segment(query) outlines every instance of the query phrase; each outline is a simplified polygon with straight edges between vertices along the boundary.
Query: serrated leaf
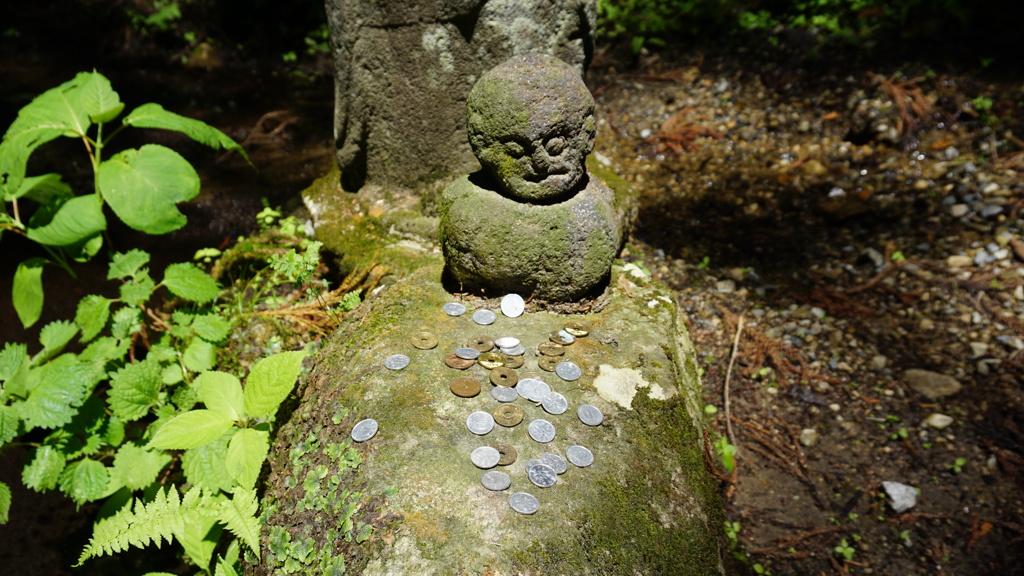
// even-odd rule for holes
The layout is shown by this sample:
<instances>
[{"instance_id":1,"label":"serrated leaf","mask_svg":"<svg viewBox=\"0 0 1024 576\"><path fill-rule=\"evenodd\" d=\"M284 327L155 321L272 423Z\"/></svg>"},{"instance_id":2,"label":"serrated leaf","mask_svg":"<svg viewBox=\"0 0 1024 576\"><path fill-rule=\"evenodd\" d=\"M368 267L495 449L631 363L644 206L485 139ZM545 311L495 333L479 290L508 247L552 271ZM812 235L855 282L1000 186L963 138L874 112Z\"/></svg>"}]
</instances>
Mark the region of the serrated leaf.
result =
<instances>
[{"instance_id":1,"label":"serrated leaf","mask_svg":"<svg viewBox=\"0 0 1024 576\"><path fill-rule=\"evenodd\" d=\"M112 337L101 337L91 343L80 353L79 357L80 361L97 365L102 367L112 360L124 357L127 353L130 342L126 340L121 342Z\"/></svg>"},{"instance_id":2,"label":"serrated leaf","mask_svg":"<svg viewBox=\"0 0 1024 576\"><path fill-rule=\"evenodd\" d=\"M139 127L163 129L178 131L199 142L215 149L222 149L236 151L244 157L247 162L251 163L244 149L232 139L220 131L199 120L184 117L166 110L158 104L152 103L147 103L135 109L123 120L123 124Z\"/></svg>"},{"instance_id":3,"label":"serrated leaf","mask_svg":"<svg viewBox=\"0 0 1024 576\"><path fill-rule=\"evenodd\" d=\"M228 446L232 435L225 435L211 443L185 451L182 457L182 467L187 481L205 490L216 492L221 490L228 491L236 484L225 466Z\"/></svg>"},{"instance_id":4,"label":"serrated leaf","mask_svg":"<svg viewBox=\"0 0 1024 576\"><path fill-rule=\"evenodd\" d=\"M165 337L158 343L153 345L150 349L146 357L161 363L166 363L177 362L178 354L175 348L168 343L168 339Z\"/></svg>"},{"instance_id":5,"label":"serrated leaf","mask_svg":"<svg viewBox=\"0 0 1024 576\"><path fill-rule=\"evenodd\" d=\"M109 80L99 73L93 72L91 77L82 85L80 100L81 104L92 121L96 123L106 123L117 117L124 108L124 104L120 100L118 95L112 88Z\"/></svg>"},{"instance_id":6,"label":"serrated leaf","mask_svg":"<svg viewBox=\"0 0 1024 576\"><path fill-rule=\"evenodd\" d=\"M161 374L161 379L165 385L172 385L184 381L184 372L181 366L174 364L170 364L163 367Z\"/></svg>"},{"instance_id":7,"label":"serrated leaf","mask_svg":"<svg viewBox=\"0 0 1024 576\"><path fill-rule=\"evenodd\" d=\"M62 175L55 173L50 173L42 175L24 178L21 187L16 193L16 197L25 197L35 202L40 205L46 204L55 198L62 197L69 197L73 195L71 187L62 180Z\"/></svg>"},{"instance_id":8,"label":"serrated leaf","mask_svg":"<svg viewBox=\"0 0 1024 576\"><path fill-rule=\"evenodd\" d=\"M199 193L200 179L191 164L177 153L161 145L149 144L140 148L122 151L99 165L97 180L101 195L118 217L131 228L151 234L163 234L179 229L186 224L187 219L176 207L177 203L191 200Z\"/></svg>"},{"instance_id":9,"label":"serrated leaf","mask_svg":"<svg viewBox=\"0 0 1024 576\"><path fill-rule=\"evenodd\" d=\"M272 416L291 391L302 368L301 364L306 355L305 351L292 351L277 354L263 359L254 365L246 381L244 392L245 413L251 418L266 418Z\"/></svg>"},{"instance_id":10,"label":"serrated leaf","mask_svg":"<svg viewBox=\"0 0 1024 576\"><path fill-rule=\"evenodd\" d=\"M200 338L194 338L189 344L183 354L183 362L186 367L194 372L200 372L212 369L216 364L216 346Z\"/></svg>"},{"instance_id":11,"label":"serrated leaf","mask_svg":"<svg viewBox=\"0 0 1024 576\"><path fill-rule=\"evenodd\" d=\"M203 510L190 509L182 511L184 520L182 533L176 534L179 543L195 564L200 567L205 567L209 565L223 530L217 522L216 517Z\"/></svg>"},{"instance_id":12,"label":"serrated leaf","mask_svg":"<svg viewBox=\"0 0 1024 576\"><path fill-rule=\"evenodd\" d=\"M218 519L255 553L259 555L259 542L260 526L256 515L258 508L255 491L239 487L233 489L233 497L221 503Z\"/></svg>"},{"instance_id":13,"label":"serrated leaf","mask_svg":"<svg viewBox=\"0 0 1024 576\"><path fill-rule=\"evenodd\" d=\"M41 314L44 298L41 275L46 261L41 258L31 258L19 263L14 276L12 291L12 299L15 310L24 328L29 328L38 320Z\"/></svg>"},{"instance_id":14,"label":"serrated leaf","mask_svg":"<svg viewBox=\"0 0 1024 576\"><path fill-rule=\"evenodd\" d=\"M114 414L123 421L130 422L141 418L147 414L150 407L157 403L162 385L162 368L158 363L147 358L142 361L126 365L111 376L111 388L108 394L108 402Z\"/></svg>"},{"instance_id":15,"label":"serrated leaf","mask_svg":"<svg viewBox=\"0 0 1024 576\"><path fill-rule=\"evenodd\" d=\"M20 423L20 419L15 409L9 406L4 405L0 405L0 447L14 439L18 435Z\"/></svg>"},{"instance_id":16,"label":"serrated leaf","mask_svg":"<svg viewBox=\"0 0 1024 576\"><path fill-rule=\"evenodd\" d=\"M75 323L81 330L80 342L85 343L90 341L102 331L109 319L112 300L99 295L92 294L82 298L77 307L75 318Z\"/></svg>"},{"instance_id":17,"label":"serrated leaf","mask_svg":"<svg viewBox=\"0 0 1024 576\"><path fill-rule=\"evenodd\" d=\"M192 386L198 394L198 398L210 409L221 414L235 421L241 420L244 416L244 403L241 382L234 376L228 373L213 371L206 371L201 374L193 381Z\"/></svg>"},{"instance_id":18,"label":"serrated leaf","mask_svg":"<svg viewBox=\"0 0 1024 576\"><path fill-rule=\"evenodd\" d=\"M222 559L218 559L215 570L214 576L238 576L238 572L234 568L232 564Z\"/></svg>"},{"instance_id":19,"label":"serrated leaf","mask_svg":"<svg viewBox=\"0 0 1024 576\"><path fill-rule=\"evenodd\" d=\"M125 253L116 253L112 256L107 277L108 280L122 279L133 276L144 266L150 262L150 256L147 252L137 249L132 249Z\"/></svg>"},{"instance_id":20,"label":"serrated leaf","mask_svg":"<svg viewBox=\"0 0 1024 576\"><path fill-rule=\"evenodd\" d=\"M68 465L60 475L59 482L61 490L79 506L87 502L99 499L105 495L109 481L109 471L101 462L89 459L84 459Z\"/></svg>"},{"instance_id":21,"label":"serrated leaf","mask_svg":"<svg viewBox=\"0 0 1024 576\"><path fill-rule=\"evenodd\" d=\"M147 446L162 449L182 450L197 447L214 441L229 431L234 425L234 421L222 414L206 409L200 409L183 413L170 420L158 429Z\"/></svg>"},{"instance_id":22,"label":"serrated leaf","mask_svg":"<svg viewBox=\"0 0 1024 576\"><path fill-rule=\"evenodd\" d=\"M208 341L216 343L222 341L228 337L231 332L231 323L219 315L214 313L209 313L196 316L192 324L193 331L199 336Z\"/></svg>"},{"instance_id":23,"label":"serrated leaf","mask_svg":"<svg viewBox=\"0 0 1024 576\"><path fill-rule=\"evenodd\" d=\"M32 366L39 365L63 350L63 349L78 332L78 328L74 323L64 320L59 320L48 323L41 331L39 337L40 342L44 347L32 360Z\"/></svg>"},{"instance_id":24,"label":"serrated leaf","mask_svg":"<svg viewBox=\"0 0 1024 576\"><path fill-rule=\"evenodd\" d=\"M269 450L268 433L252 429L242 429L232 437L228 448L226 466L228 471L241 487L253 490Z\"/></svg>"},{"instance_id":25,"label":"serrated leaf","mask_svg":"<svg viewBox=\"0 0 1024 576\"><path fill-rule=\"evenodd\" d=\"M111 332L113 337L119 340L126 340L142 328L142 313L140 309L132 307L125 307L117 310L113 316L113 322L111 326Z\"/></svg>"},{"instance_id":26,"label":"serrated leaf","mask_svg":"<svg viewBox=\"0 0 1024 576\"><path fill-rule=\"evenodd\" d=\"M22 471L22 482L29 488L40 492L55 488L61 473L65 468L66 460L63 454L54 446L44 445L36 449L32 459Z\"/></svg>"},{"instance_id":27,"label":"serrated leaf","mask_svg":"<svg viewBox=\"0 0 1024 576\"><path fill-rule=\"evenodd\" d=\"M15 376L28 362L27 348L24 344L8 342L0 353L0 382L6 382Z\"/></svg>"},{"instance_id":28,"label":"serrated leaf","mask_svg":"<svg viewBox=\"0 0 1024 576\"><path fill-rule=\"evenodd\" d=\"M165 453L154 451L129 443L121 446L115 456L111 473L111 480L131 490L140 490L155 482L161 470L171 462L171 456Z\"/></svg>"},{"instance_id":29,"label":"serrated leaf","mask_svg":"<svg viewBox=\"0 0 1024 576\"><path fill-rule=\"evenodd\" d=\"M212 301L218 297L221 287L209 274L191 263L176 263L168 266L161 284L167 287L174 295L194 302L201 303Z\"/></svg>"},{"instance_id":30,"label":"serrated leaf","mask_svg":"<svg viewBox=\"0 0 1024 576\"><path fill-rule=\"evenodd\" d=\"M100 377L92 366L79 362L76 357L70 354L64 354L38 368L33 369L29 375L29 391L27 399L17 406L19 415L28 427L56 428L70 422L76 412L74 408L80 406Z\"/></svg>"},{"instance_id":31,"label":"serrated leaf","mask_svg":"<svg viewBox=\"0 0 1024 576\"><path fill-rule=\"evenodd\" d=\"M119 287L119 292L120 300L125 304L131 307L139 307L144 305L151 297L156 287L155 283L146 271L142 270L135 275L132 279L126 282Z\"/></svg>"},{"instance_id":32,"label":"serrated leaf","mask_svg":"<svg viewBox=\"0 0 1024 576\"><path fill-rule=\"evenodd\" d=\"M9 516L12 500L12 495L10 487L5 482L0 482L0 524L6 524L9 520Z\"/></svg>"},{"instance_id":33,"label":"serrated leaf","mask_svg":"<svg viewBox=\"0 0 1024 576\"><path fill-rule=\"evenodd\" d=\"M125 425L117 416L111 415L108 419L103 430L103 440L109 445L116 448L125 440Z\"/></svg>"},{"instance_id":34,"label":"serrated leaf","mask_svg":"<svg viewBox=\"0 0 1024 576\"><path fill-rule=\"evenodd\" d=\"M106 230L107 225L100 198L94 195L86 195L71 198L59 197L43 206L33 214L26 232L28 238L40 244L54 246L68 246L88 240Z\"/></svg>"},{"instance_id":35,"label":"serrated leaf","mask_svg":"<svg viewBox=\"0 0 1024 576\"><path fill-rule=\"evenodd\" d=\"M113 516L99 521L94 525L93 535L79 558L78 567L90 557L116 553L126 549L130 546L144 547L154 542L159 546L165 538L170 543L175 535L182 533L184 520L181 511L182 507L196 506L199 494L194 488L186 494L184 504L175 487L157 490L152 502L145 504L137 499L131 504L125 506Z\"/></svg>"}]
</instances>

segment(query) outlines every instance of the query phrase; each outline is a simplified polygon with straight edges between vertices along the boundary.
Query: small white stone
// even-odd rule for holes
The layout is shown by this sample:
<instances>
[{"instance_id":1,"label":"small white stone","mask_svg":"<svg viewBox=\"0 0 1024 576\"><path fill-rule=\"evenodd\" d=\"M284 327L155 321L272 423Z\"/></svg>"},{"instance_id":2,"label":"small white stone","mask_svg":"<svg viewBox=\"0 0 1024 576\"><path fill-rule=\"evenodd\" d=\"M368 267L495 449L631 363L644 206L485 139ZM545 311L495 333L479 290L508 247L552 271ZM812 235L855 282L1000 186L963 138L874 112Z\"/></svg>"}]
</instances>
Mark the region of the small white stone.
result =
<instances>
[{"instance_id":1,"label":"small white stone","mask_svg":"<svg viewBox=\"0 0 1024 576\"><path fill-rule=\"evenodd\" d=\"M818 433L815 429L811 428L805 428L800 432L799 440L802 445L806 447L811 447L817 442L818 438Z\"/></svg>"},{"instance_id":2,"label":"small white stone","mask_svg":"<svg viewBox=\"0 0 1024 576\"><path fill-rule=\"evenodd\" d=\"M895 482L887 481L883 481L882 484L885 491L890 499L889 504L895 512L901 513L912 508L916 505L917 493L917 489L911 486Z\"/></svg>"},{"instance_id":3,"label":"small white stone","mask_svg":"<svg viewBox=\"0 0 1024 576\"><path fill-rule=\"evenodd\" d=\"M831 403L833 404L829 404L828 408L832 411L834 412L838 412L841 408L841 406L837 403Z\"/></svg>"},{"instance_id":4,"label":"small white stone","mask_svg":"<svg viewBox=\"0 0 1024 576\"><path fill-rule=\"evenodd\" d=\"M876 371L881 370L885 368L888 362L888 358L883 355L876 355L871 358L870 365L871 369Z\"/></svg>"},{"instance_id":5,"label":"small white stone","mask_svg":"<svg viewBox=\"0 0 1024 576\"><path fill-rule=\"evenodd\" d=\"M961 268L969 266L973 263L973 259L969 256L965 255L952 255L947 258L947 265L951 268Z\"/></svg>"},{"instance_id":6,"label":"small white stone","mask_svg":"<svg viewBox=\"0 0 1024 576\"><path fill-rule=\"evenodd\" d=\"M971 350L972 357L977 358L986 355L989 347L988 343L982 342L970 342L969 346Z\"/></svg>"},{"instance_id":7,"label":"small white stone","mask_svg":"<svg viewBox=\"0 0 1024 576\"><path fill-rule=\"evenodd\" d=\"M720 293L730 293L734 292L736 288L736 284L734 280L728 279L724 279L726 280L721 280L716 283L716 290Z\"/></svg>"},{"instance_id":8,"label":"small white stone","mask_svg":"<svg viewBox=\"0 0 1024 576\"><path fill-rule=\"evenodd\" d=\"M950 416L939 413L933 413L926 418L924 422L927 425L933 428L941 430L947 427L953 423L954 419Z\"/></svg>"},{"instance_id":9,"label":"small white stone","mask_svg":"<svg viewBox=\"0 0 1024 576\"><path fill-rule=\"evenodd\" d=\"M964 216L968 213L969 209L966 204L955 204L950 207L950 215L957 218Z\"/></svg>"}]
</instances>

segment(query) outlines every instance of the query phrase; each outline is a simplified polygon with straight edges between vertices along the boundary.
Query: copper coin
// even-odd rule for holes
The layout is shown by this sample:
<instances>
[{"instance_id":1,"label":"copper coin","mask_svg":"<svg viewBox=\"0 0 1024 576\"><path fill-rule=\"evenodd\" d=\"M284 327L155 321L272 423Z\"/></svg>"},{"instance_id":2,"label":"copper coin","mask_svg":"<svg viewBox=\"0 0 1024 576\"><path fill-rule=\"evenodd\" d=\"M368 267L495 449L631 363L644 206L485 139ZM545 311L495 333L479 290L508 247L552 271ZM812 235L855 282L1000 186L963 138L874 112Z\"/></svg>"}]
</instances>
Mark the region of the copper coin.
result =
<instances>
[{"instance_id":1,"label":"copper coin","mask_svg":"<svg viewBox=\"0 0 1024 576\"><path fill-rule=\"evenodd\" d=\"M436 347L438 343L438 339L434 334L427 332L418 332L411 337L412 344L416 349L427 350L432 349Z\"/></svg>"},{"instance_id":2,"label":"copper coin","mask_svg":"<svg viewBox=\"0 0 1024 576\"><path fill-rule=\"evenodd\" d=\"M519 379L518 376L514 370L506 367L498 367L490 370L490 381L497 386L510 387L515 386Z\"/></svg>"},{"instance_id":3,"label":"copper coin","mask_svg":"<svg viewBox=\"0 0 1024 576\"><path fill-rule=\"evenodd\" d=\"M574 341L574 337L569 334L561 334L558 332L554 332L550 334L549 338L551 342L562 345L571 345Z\"/></svg>"},{"instance_id":4,"label":"copper coin","mask_svg":"<svg viewBox=\"0 0 1024 576\"><path fill-rule=\"evenodd\" d=\"M506 364L502 354L495 352L484 352L477 358L477 362L482 366L488 370L503 366Z\"/></svg>"},{"instance_id":5,"label":"copper coin","mask_svg":"<svg viewBox=\"0 0 1024 576\"><path fill-rule=\"evenodd\" d=\"M492 414L496 423L506 427L513 427L522 422L524 417L523 411L519 406L509 403L507 404L502 404L495 409Z\"/></svg>"},{"instance_id":6,"label":"copper coin","mask_svg":"<svg viewBox=\"0 0 1024 576\"><path fill-rule=\"evenodd\" d=\"M466 376L461 376L452 380L450 387L451 391L456 395L462 397L473 397L477 395L481 392L481 386L478 380L474 378Z\"/></svg>"},{"instance_id":7,"label":"copper coin","mask_svg":"<svg viewBox=\"0 0 1024 576\"><path fill-rule=\"evenodd\" d=\"M469 359L463 359L453 353L445 357L445 363L448 367L461 370L467 369L475 364L475 360Z\"/></svg>"},{"instance_id":8,"label":"copper coin","mask_svg":"<svg viewBox=\"0 0 1024 576\"><path fill-rule=\"evenodd\" d=\"M589 333L589 329L586 323L578 321L571 321L566 323L564 330L575 337L586 337Z\"/></svg>"},{"instance_id":9,"label":"copper coin","mask_svg":"<svg viewBox=\"0 0 1024 576\"><path fill-rule=\"evenodd\" d=\"M551 356L543 356L538 359L538 367L545 371L552 372L556 369L555 368L560 361L559 357Z\"/></svg>"},{"instance_id":10,"label":"copper coin","mask_svg":"<svg viewBox=\"0 0 1024 576\"><path fill-rule=\"evenodd\" d=\"M559 344L552 342L543 342L538 347L538 351L545 356L561 356L565 354L565 347Z\"/></svg>"},{"instance_id":11,"label":"copper coin","mask_svg":"<svg viewBox=\"0 0 1024 576\"><path fill-rule=\"evenodd\" d=\"M515 462L518 456L517 450L508 444L503 444L499 443L491 446L499 451L500 458L498 462L498 466L506 466Z\"/></svg>"},{"instance_id":12,"label":"copper coin","mask_svg":"<svg viewBox=\"0 0 1024 576\"><path fill-rule=\"evenodd\" d=\"M470 339L466 344L467 347L473 348L481 352L488 352L494 348L494 340L485 336L478 336Z\"/></svg>"},{"instance_id":13,"label":"copper coin","mask_svg":"<svg viewBox=\"0 0 1024 576\"><path fill-rule=\"evenodd\" d=\"M506 354L502 354L503 360L503 366L509 368L513 369L520 368L524 363L524 359L522 355L514 356Z\"/></svg>"}]
</instances>

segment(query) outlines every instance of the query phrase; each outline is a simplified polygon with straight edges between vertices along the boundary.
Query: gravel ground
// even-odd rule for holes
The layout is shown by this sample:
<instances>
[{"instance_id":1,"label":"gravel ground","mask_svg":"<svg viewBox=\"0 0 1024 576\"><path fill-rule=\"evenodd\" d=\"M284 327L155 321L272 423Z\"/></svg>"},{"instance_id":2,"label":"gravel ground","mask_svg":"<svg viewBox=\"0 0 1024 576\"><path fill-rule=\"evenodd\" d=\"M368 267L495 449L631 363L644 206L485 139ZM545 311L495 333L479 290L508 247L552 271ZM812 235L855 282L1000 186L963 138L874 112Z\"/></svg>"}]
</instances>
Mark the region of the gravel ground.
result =
<instances>
[{"instance_id":1,"label":"gravel ground","mask_svg":"<svg viewBox=\"0 0 1024 576\"><path fill-rule=\"evenodd\" d=\"M843 68L837 61L809 68L794 53L791 63L757 65L749 54L704 59L700 54L646 56L628 66L609 54L599 54L589 80L599 104L598 154L639 189L642 210L627 254L676 291L704 370L704 391L710 425L710 456L721 475L737 572L784 574L1024 574L1024 395L1021 388L1024 342L1024 252L1020 209L1024 201L1024 141L1021 82L988 83L975 76L937 73L917 64L870 70ZM735 447L734 472L722 465L722 445Z\"/></svg>"}]
</instances>

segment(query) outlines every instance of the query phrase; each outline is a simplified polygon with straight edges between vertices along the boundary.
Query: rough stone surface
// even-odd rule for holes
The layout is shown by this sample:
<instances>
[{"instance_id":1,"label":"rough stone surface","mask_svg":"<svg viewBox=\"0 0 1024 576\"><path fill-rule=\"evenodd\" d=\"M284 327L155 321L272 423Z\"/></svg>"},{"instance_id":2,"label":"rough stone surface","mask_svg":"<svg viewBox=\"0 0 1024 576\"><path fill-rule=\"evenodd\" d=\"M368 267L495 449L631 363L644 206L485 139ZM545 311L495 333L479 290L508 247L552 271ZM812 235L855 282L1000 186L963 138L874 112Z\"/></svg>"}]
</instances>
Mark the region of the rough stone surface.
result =
<instances>
[{"instance_id":1,"label":"rough stone surface","mask_svg":"<svg viewBox=\"0 0 1024 576\"><path fill-rule=\"evenodd\" d=\"M908 369L903 374L905 383L915 391L931 399L938 399L955 394L962 389L961 383L953 377L936 372L920 369Z\"/></svg>"},{"instance_id":2,"label":"rough stone surface","mask_svg":"<svg viewBox=\"0 0 1024 576\"><path fill-rule=\"evenodd\" d=\"M890 499L889 504L895 512L901 513L912 508L916 505L917 497L917 488L897 482L887 481L882 482L883 487Z\"/></svg>"},{"instance_id":3,"label":"rough stone surface","mask_svg":"<svg viewBox=\"0 0 1024 576\"><path fill-rule=\"evenodd\" d=\"M596 8L595 0L429 0L417 3L400 0L326 0L335 75L335 140L342 181L346 189L353 192L367 184L413 186L435 178L476 169L477 163L468 144L465 121L465 99L475 81L486 71L514 55L536 52L554 55L582 72L592 56Z\"/></svg>"}]
</instances>

